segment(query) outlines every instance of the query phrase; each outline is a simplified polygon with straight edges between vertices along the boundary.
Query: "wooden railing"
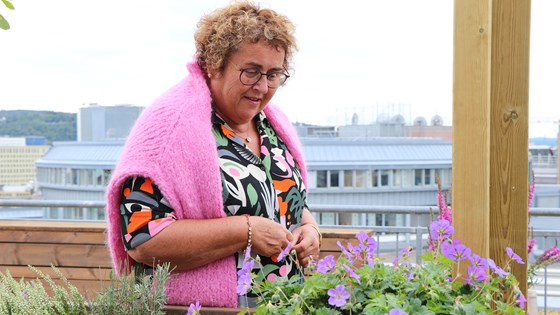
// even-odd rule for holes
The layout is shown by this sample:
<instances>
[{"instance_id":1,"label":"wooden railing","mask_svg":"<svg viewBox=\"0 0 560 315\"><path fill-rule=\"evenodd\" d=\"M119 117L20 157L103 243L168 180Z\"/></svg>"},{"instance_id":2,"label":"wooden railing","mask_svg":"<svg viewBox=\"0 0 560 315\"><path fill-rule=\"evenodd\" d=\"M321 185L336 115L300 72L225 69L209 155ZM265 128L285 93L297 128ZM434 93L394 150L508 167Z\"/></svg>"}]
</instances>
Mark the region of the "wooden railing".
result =
<instances>
[{"instance_id":1,"label":"wooden railing","mask_svg":"<svg viewBox=\"0 0 560 315\"><path fill-rule=\"evenodd\" d=\"M110 257L105 242L105 236L106 224L102 222L52 221L24 221L6 220L0 222L0 271L5 274L7 270L14 279L31 279L37 276L27 265L31 265L48 275L59 285L62 281L50 266L55 266L85 297L90 298L102 290L109 280L112 266ZM323 241L321 249L321 257L331 254L337 257L340 253L340 249L336 243L339 239L344 245L348 242L356 243L355 234L360 231L353 229L342 229L330 228L321 230L323 237ZM208 315L227 314L236 314L240 309L214 308L203 307L203 313ZM186 306L173 306L169 305L166 310L168 314L185 314Z\"/></svg>"}]
</instances>

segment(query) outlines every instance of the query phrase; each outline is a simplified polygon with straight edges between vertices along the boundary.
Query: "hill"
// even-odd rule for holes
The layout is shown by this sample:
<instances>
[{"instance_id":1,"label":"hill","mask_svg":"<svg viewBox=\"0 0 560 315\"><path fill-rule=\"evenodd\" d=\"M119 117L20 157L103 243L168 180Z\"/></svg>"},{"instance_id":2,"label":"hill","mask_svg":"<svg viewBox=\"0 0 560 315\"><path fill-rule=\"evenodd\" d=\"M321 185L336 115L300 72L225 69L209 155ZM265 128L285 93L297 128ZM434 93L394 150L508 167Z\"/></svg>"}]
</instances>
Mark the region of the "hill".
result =
<instances>
[{"instance_id":1,"label":"hill","mask_svg":"<svg viewBox=\"0 0 560 315\"><path fill-rule=\"evenodd\" d=\"M50 141L75 141L77 137L76 124L77 114L60 112L48 111L18 110L0 110L0 136L18 137L33 136L44 136Z\"/></svg>"}]
</instances>

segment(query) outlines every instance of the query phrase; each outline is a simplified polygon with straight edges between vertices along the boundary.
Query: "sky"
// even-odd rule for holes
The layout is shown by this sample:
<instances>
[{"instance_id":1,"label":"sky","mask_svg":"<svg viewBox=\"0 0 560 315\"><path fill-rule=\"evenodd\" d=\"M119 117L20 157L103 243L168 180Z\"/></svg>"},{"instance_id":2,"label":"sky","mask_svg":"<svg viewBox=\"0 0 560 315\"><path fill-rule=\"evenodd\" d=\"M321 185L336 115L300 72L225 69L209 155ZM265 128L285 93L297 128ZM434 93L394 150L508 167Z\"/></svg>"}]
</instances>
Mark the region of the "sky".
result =
<instances>
[{"instance_id":1,"label":"sky","mask_svg":"<svg viewBox=\"0 0 560 315\"><path fill-rule=\"evenodd\" d=\"M174 0L151 1L143 0L12 0L16 9L12 12L1 6L0 11L11 23L11 31L0 31L0 109L10 110L17 109L48 110L74 113L88 103L108 105L128 104L146 106L188 74L185 66L195 53L193 37L199 17L227 4L230 0ZM429 121L435 115L442 116L445 125L452 125L453 0L355 0L337 1L265 0L260 4L284 14L296 25L296 34L299 50L295 56L291 78L275 95L273 102L281 106L292 121L328 125L342 125L350 122L353 114L358 114L360 123L369 123L399 114L409 122L421 115ZM560 100L558 96L560 65L560 47L555 39L560 29L560 1L532 0L529 107L530 113L529 137L556 137L560 115Z\"/></svg>"}]
</instances>

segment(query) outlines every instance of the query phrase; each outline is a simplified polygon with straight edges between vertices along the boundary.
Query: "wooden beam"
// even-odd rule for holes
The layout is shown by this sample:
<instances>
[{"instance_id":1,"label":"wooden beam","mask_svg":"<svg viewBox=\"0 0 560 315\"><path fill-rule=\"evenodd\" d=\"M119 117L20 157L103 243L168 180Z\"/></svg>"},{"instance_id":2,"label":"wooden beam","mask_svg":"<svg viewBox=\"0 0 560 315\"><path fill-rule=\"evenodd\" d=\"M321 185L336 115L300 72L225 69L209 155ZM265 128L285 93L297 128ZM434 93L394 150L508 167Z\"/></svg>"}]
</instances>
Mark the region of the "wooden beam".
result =
<instances>
[{"instance_id":1,"label":"wooden beam","mask_svg":"<svg viewBox=\"0 0 560 315\"><path fill-rule=\"evenodd\" d=\"M453 110L453 173L452 196L453 222L456 237L482 257L491 257L501 266L507 259L505 248L509 246L526 261L527 257L528 191L528 93L529 59L530 0L455 0L454 41ZM513 272L521 284L522 291L526 293L527 266L514 264Z\"/></svg>"}]
</instances>

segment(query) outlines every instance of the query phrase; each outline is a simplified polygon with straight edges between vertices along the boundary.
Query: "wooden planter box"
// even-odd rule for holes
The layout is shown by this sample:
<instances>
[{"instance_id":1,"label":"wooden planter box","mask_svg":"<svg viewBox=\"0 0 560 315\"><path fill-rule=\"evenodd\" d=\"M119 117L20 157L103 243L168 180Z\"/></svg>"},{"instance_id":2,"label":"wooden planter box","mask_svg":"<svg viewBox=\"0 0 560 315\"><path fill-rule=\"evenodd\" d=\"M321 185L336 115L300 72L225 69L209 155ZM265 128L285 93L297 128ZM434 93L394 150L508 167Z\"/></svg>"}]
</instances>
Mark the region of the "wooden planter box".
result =
<instances>
[{"instance_id":1,"label":"wooden planter box","mask_svg":"<svg viewBox=\"0 0 560 315\"><path fill-rule=\"evenodd\" d=\"M52 270L51 265L56 267L85 297L91 298L104 287L109 280L112 267L110 256L105 243L106 222L48 221L32 221L6 220L0 222L0 271L4 273L9 272L13 278L18 279L23 278L27 280L36 278L36 274L27 267L31 265L48 275L58 284L62 283L58 275ZM340 254L340 249L336 243L340 240L343 245L352 242L355 246L357 242L355 235L359 229L321 229L323 240L320 256L333 255L337 258ZM203 313L208 315L229 314L236 314L242 309L215 308L203 307ZM168 305L166 309L167 314L185 314L188 307ZM368 231L370 235L374 231Z\"/></svg>"}]
</instances>

